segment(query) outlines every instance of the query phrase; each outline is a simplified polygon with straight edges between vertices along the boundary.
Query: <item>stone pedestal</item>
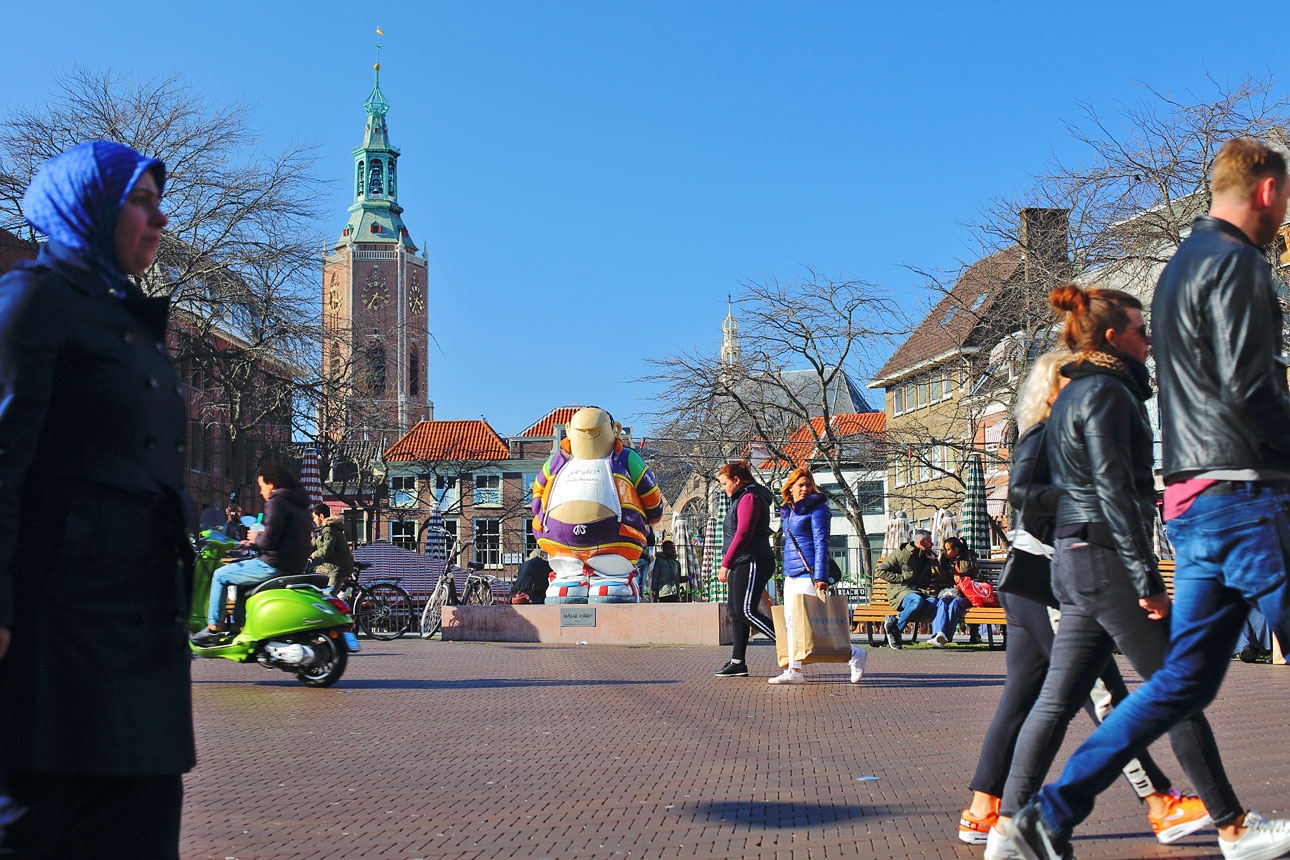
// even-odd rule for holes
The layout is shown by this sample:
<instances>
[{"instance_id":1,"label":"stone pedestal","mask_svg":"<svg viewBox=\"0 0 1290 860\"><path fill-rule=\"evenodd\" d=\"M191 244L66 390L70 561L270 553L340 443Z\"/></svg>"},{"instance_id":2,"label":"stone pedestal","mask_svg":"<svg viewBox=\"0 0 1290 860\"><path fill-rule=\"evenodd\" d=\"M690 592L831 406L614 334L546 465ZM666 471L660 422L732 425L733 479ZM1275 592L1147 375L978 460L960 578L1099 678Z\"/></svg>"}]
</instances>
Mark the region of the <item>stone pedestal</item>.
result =
<instances>
[{"instance_id":1,"label":"stone pedestal","mask_svg":"<svg viewBox=\"0 0 1290 860\"><path fill-rule=\"evenodd\" d=\"M727 606L723 603L635 604L450 606L443 609L442 636L445 641L484 641L603 644L613 645L672 644L701 645L729 645L730 641Z\"/></svg>"}]
</instances>

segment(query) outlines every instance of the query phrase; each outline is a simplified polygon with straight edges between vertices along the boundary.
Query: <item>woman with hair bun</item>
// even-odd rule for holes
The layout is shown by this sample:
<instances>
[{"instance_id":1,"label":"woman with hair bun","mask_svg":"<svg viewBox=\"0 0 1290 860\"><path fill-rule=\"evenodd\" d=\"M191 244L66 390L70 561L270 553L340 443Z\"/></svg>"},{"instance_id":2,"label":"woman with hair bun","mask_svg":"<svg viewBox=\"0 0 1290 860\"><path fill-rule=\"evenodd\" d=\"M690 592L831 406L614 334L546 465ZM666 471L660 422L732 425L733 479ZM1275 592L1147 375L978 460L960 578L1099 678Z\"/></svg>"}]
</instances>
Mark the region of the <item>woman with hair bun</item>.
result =
<instances>
[{"instance_id":1,"label":"woman with hair bun","mask_svg":"<svg viewBox=\"0 0 1290 860\"><path fill-rule=\"evenodd\" d=\"M1036 703L1021 728L1000 808L1000 828L1017 852L1015 825L1029 827L1037 812L1033 799L1063 741L1068 723L1085 700L1113 650L1121 651L1144 680L1161 668L1169 641L1169 598L1158 570L1150 533L1154 516L1153 437L1144 404L1153 393L1146 365L1150 343L1139 300L1127 293L1106 289L1083 289L1071 283L1051 291L1050 303L1066 317L1062 338L1076 357L1061 370L1070 381L1053 404L1047 430L1049 464L1058 490L1051 583L1061 611L1061 623L1052 644L1049 670ZM1173 751L1206 807L1206 814L1187 820L1175 838L1242 811L1225 773L1210 727L1200 711L1169 731Z\"/></svg>"},{"instance_id":2,"label":"woman with hair bun","mask_svg":"<svg viewBox=\"0 0 1290 860\"><path fill-rule=\"evenodd\" d=\"M746 677L748 673L746 662L746 649L753 627L774 641L773 620L761 609L760 602L767 583L774 572L774 556L770 542L769 511L773 496L770 490L755 481L747 462L725 464L718 470L717 480L731 500L724 526L724 548L718 580L728 583L729 616L732 635L732 655L729 662L713 674L719 677Z\"/></svg>"}]
</instances>

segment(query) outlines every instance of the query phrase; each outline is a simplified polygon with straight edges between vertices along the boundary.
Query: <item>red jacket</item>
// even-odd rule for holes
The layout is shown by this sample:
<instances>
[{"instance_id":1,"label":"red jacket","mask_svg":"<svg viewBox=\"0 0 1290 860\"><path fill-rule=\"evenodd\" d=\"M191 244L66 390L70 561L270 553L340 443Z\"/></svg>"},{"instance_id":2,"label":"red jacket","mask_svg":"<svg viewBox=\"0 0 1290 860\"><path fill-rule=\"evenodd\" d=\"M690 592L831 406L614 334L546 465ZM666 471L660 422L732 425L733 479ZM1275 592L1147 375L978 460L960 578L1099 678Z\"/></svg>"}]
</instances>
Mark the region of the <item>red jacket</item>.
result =
<instances>
[{"instance_id":1,"label":"red jacket","mask_svg":"<svg viewBox=\"0 0 1290 860\"><path fill-rule=\"evenodd\" d=\"M960 591L974 607L997 607L998 605L993 586L987 582L979 582L967 577L960 577L957 586Z\"/></svg>"}]
</instances>

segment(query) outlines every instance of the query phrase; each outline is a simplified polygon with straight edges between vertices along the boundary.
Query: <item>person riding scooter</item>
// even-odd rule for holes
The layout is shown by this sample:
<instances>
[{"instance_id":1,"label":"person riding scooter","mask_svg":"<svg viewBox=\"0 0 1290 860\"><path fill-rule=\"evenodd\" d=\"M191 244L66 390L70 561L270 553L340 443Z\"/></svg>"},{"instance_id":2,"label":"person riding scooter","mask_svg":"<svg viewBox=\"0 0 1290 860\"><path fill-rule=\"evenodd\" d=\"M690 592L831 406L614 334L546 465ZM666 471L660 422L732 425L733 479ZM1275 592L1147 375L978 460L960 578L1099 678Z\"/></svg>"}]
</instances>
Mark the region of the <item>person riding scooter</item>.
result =
<instances>
[{"instance_id":1,"label":"person riding scooter","mask_svg":"<svg viewBox=\"0 0 1290 860\"><path fill-rule=\"evenodd\" d=\"M221 624L224 612L224 597L228 585L257 584L277 576L303 573L312 548L309 496L289 470L275 463L265 463L257 471L257 482L265 502L263 529L254 535L254 539L239 542L239 548L258 550L260 557L226 565L218 569L212 578L207 618L208 628L193 635L192 640L196 645L205 646L220 642L225 632Z\"/></svg>"}]
</instances>

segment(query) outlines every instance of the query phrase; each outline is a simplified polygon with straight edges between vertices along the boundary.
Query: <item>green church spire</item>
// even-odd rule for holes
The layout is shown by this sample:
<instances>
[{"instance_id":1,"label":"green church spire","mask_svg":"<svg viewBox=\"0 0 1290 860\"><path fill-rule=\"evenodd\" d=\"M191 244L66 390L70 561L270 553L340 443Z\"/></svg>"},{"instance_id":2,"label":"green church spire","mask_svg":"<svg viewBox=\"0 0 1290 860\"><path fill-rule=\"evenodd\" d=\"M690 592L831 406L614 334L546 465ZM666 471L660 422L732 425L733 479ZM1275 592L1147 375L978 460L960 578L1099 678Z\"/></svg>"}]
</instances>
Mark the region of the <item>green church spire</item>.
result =
<instances>
[{"instance_id":1,"label":"green church spire","mask_svg":"<svg viewBox=\"0 0 1290 860\"><path fill-rule=\"evenodd\" d=\"M377 61L374 65L374 86L364 105L367 116L363 143L352 151L355 167L354 201L349 208L349 217L340 242L375 242L395 244L401 242L412 251L417 250L400 216L404 210L398 205L397 164L400 152L389 140L386 118L390 105L380 88L380 51L383 46L378 38L376 45ZM377 28L378 37L384 34Z\"/></svg>"}]
</instances>

